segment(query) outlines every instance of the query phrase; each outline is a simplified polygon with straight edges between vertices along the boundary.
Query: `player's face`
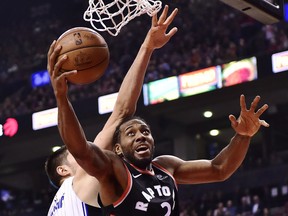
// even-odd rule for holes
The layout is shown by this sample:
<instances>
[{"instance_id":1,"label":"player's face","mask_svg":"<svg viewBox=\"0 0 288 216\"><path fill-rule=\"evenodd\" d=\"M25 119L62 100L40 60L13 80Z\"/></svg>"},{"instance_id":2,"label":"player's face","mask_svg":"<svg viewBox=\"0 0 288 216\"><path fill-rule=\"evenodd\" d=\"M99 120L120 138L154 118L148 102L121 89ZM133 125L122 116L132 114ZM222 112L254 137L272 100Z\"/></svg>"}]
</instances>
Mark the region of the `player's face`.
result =
<instances>
[{"instance_id":1,"label":"player's face","mask_svg":"<svg viewBox=\"0 0 288 216\"><path fill-rule=\"evenodd\" d=\"M124 157L131 163L140 168L144 169L151 163L154 153L154 140L151 134L150 128L142 121L137 119L133 119L123 124L120 128L120 144Z\"/></svg>"}]
</instances>

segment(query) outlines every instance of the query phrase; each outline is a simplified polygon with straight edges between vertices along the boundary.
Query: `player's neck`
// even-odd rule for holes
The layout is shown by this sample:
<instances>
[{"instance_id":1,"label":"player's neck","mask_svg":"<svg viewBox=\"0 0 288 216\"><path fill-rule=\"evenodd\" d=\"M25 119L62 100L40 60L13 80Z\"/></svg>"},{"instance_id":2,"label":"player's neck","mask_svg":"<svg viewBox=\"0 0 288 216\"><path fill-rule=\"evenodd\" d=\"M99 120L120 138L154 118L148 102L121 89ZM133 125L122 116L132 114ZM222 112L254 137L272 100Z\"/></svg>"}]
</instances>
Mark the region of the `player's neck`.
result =
<instances>
[{"instance_id":1,"label":"player's neck","mask_svg":"<svg viewBox=\"0 0 288 216\"><path fill-rule=\"evenodd\" d=\"M125 158L123 158L123 159L136 169L141 171L145 171L152 172L153 171L152 167L152 163L149 163L146 167L142 167L138 166L133 163L132 163L128 160Z\"/></svg>"}]
</instances>

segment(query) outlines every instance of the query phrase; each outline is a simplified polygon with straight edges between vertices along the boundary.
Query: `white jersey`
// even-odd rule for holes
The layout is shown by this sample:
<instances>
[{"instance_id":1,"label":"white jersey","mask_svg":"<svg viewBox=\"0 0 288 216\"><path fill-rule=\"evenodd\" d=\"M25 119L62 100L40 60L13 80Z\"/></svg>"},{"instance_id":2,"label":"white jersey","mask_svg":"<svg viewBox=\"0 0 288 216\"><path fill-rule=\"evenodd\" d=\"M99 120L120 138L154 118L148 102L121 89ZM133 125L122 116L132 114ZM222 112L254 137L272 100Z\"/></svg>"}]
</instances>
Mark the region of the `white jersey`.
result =
<instances>
[{"instance_id":1,"label":"white jersey","mask_svg":"<svg viewBox=\"0 0 288 216\"><path fill-rule=\"evenodd\" d=\"M93 207L88 205L81 201L75 193L72 187L72 185L73 177L69 177L64 181L54 197L47 216L87 216L92 215L90 212L93 213L93 216L101 215L100 212L100 208ZM95 212L99 212L98 214Z\"/></svg>"}]
</instances>

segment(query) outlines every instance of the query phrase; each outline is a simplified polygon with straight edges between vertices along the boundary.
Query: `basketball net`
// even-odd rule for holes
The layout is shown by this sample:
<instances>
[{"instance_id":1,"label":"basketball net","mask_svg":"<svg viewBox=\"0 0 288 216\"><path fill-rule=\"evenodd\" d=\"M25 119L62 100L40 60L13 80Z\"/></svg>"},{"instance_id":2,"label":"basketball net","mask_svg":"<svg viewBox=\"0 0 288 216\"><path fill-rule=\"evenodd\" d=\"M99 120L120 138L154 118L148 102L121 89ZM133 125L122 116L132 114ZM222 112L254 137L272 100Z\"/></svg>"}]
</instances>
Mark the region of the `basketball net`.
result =
<instances>
[{"instance_id":1,"label":"basketball net","mask_svg":"<svg viewBox=\"0 0 288 216\"><path fill-rule=\"evenodd\" d=\"M89 5L83 16L84 20L89 22L95 30L102 31L107 31L110 35L114 36L118 35L122 27L126 25L130 21L136 17L146 13L147 14L152 17L155 14L160 10L162 6L162 2L158 0L104 0L106 4L101 0L89 0ZM112 1L109 4L108 1Z\"/></svg>"}]
</instances>

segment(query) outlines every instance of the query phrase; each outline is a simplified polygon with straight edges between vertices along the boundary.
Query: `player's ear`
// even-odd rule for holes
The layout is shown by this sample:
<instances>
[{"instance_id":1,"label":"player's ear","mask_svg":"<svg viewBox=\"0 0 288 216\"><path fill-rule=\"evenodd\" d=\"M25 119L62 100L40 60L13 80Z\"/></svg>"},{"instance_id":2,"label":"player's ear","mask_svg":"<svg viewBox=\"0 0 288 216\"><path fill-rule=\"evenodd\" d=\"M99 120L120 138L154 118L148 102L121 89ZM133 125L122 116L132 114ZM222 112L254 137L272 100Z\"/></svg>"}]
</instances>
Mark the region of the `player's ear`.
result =
<instances>
[{"instance_id":1,"label":"player's ear","mask_svg":"<svg viewBox=\"0 0 288 216\"><path fill-rule=\"evenodd\" d=\"M123 155L122 149L120 144L118 142L116 145L115 143L114 150L114 151L117 155L122 157Z\"/></svg>"},{"instance_id":2,"label":"player's ear","mask_svg":"<svg viewBox=\"0 0 288 216\"><path fill-rule=\"evenodd\" d=\"M56 169L56 171L59 175L64 177L65 176L69 176L71 174L70 171L70 169L66 166L68 165L60 165L62 166L58 166Z\"/></svg>"}]
</instances>

